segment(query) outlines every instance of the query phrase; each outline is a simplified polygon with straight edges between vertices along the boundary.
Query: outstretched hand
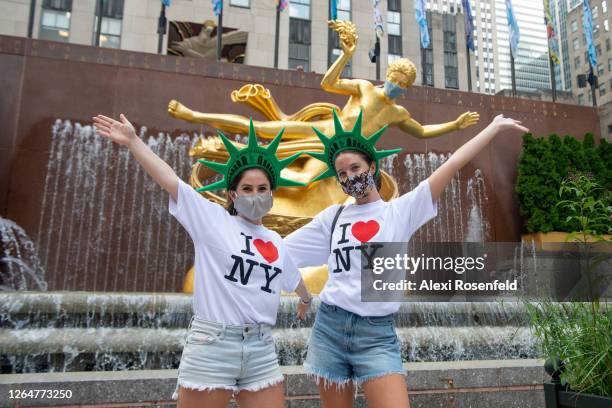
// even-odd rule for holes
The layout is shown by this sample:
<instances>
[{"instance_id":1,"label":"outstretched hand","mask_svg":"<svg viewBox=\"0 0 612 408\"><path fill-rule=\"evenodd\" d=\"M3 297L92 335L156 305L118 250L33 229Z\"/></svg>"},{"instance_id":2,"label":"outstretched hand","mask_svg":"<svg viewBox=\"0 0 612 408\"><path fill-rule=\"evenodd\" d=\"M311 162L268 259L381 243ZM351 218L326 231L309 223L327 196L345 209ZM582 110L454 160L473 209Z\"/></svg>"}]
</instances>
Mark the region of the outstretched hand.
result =
<instances>
[{"instance_id":1,"label":"outstretched hand","mask_svg":"<svg viewBox=\"0 0 612 408\"><path fill-rule=\"evenodd\" d=\"M459 130L464 129L477 123L479 119L479 113L469 111L462 114L457 118L455 122Z\"/></svg>"},{"instance_id":2,"label":"outstretched hand","mask_svg":"<svg viewBox=\"0 0 612 408\"><path fill-rule=\"evenodd\" d=\"M524 133L529 131L528 127L522 126L522 122L511 118L505 117L501 114L498 114L493 120L490 125L494 127L497 132L501 132L507 130L516 130L520 131Z\"/></svg>"},{"instance_id":3,"label":"outstretched hand","mask_svg":"<svg viewBox=\"0 0 612 408\"><path fill-rule=\"evenodd\" d=\"M123 114L120 114L120 121L101 115L93 116L94 124L94 130L99 134L112 140L112 141L121 145L127 145L137 138L134 127Z\"/></svg>"},{"instance_id":4,"label":"outstretched hand","mask_svg":"<svg viewBox=\"0 0 612 408\"><path fill-rule=\"evenodd\" d=\"M346 53L351 53L351 54L355 51L358 38L356 31L356 26L351 21L345 20L331 20L327 22L331 29L339 33L340 43L342 50Z\"/></svg>"}]
</instances>

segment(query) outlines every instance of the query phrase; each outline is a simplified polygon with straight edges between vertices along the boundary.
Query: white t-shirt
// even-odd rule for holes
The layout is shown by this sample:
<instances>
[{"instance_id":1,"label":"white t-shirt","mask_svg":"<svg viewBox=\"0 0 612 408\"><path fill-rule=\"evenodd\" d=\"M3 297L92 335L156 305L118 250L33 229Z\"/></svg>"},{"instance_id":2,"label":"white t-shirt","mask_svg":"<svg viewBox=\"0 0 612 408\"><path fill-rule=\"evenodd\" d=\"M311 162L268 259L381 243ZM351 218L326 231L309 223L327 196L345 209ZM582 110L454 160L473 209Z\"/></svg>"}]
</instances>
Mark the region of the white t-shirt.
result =
<instances>
[{"instance_id":1,"label":"white t-shirt","mask_svg":"<svg viewBox=\"0 0 612 408\"><path fill-rule=\"evenodd\" d=\"M331 253L329 248L331 227L339 205L330 206L317 215L312 221L285 237L285 242L291 257L298 267L328 265L328 280L319 296L320 300L328 304L335 305L362 316L382 316L396 312L400 308L401 302L361 302L361 250L355 246L365 245L369 242L408 242L415 231L426 222L437 215L437 202L433 202L428 181L424 180L412 191L388 202L382 200L360 205L352 204L345 207L337 220L332 238Z\"/></svg>"},{"instance_id":2,"label":"white t-shirt","mask_svg":"<svg viewBox=\"0 0 612 408\"><path fill-rule=\"evenodd\" d=\"M195 266L193 308L196 316L206 320L229 324L262 323L275 325L281 290L292 293L300 282L301 274L288 255L283 241L279 234L261 225L255 225L238 216L231 216L225 208L206 199L179 178L178 203L170 196L169 211L186 229L193 241L195 250Z\"/></svg>"}]
</instances>

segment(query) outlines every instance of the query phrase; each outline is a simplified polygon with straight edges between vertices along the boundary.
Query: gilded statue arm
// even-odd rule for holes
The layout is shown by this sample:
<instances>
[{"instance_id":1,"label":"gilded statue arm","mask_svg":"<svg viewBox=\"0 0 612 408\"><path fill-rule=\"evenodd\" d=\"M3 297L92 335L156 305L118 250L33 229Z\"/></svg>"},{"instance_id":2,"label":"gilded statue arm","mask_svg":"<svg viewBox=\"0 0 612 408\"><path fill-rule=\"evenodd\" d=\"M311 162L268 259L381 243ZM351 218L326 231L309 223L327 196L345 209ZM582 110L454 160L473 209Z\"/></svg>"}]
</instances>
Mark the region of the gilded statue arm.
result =
<instances>
[{"instance_id":1,"label":"gilded statue arm","mask_svg":"<svg viewBox=\"0 0 612 408\"><path fill-rule=\"evenodd\" d=\"M478 121L480 115L476 112L469 112L469 111L460 115L456 120L449 122L440 124L428 125L422 125L415 120L406 112L406 118L398 124L399 128L403 131L418 138L427 138L436 137L456 130L460 130L473 125Z\"/></svg>"},{"instance_id":2,"label":"gilded statue arm","mask_svg":"<svg viewBox=\"0 0 612 408\"><path fill-rule=\"evenodd\" d=\"M350 21L344 21L334 20L328 22L329 26L339 33L342 51L340 55L325 74L321 82L322 89L328 92L346 95L355 95L359 94L359 84L358 80L346 79L341 79L340 75L356 49L356 43L358 38L354 24Z\"/></svg>"}]
</instances>

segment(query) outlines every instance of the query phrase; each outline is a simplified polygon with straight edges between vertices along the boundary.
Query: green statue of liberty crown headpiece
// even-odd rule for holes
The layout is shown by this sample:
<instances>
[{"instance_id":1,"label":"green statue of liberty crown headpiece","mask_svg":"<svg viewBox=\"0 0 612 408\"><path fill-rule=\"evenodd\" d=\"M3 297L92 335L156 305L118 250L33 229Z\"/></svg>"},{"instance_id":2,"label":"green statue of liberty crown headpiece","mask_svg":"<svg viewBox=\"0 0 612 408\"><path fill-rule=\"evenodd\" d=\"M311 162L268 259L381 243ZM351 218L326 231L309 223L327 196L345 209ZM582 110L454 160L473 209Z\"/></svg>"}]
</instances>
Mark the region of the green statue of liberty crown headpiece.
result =
<instances>
[{"instance_id":1,"label":"green statue of liberty crown headpiece","mask_svg":"<svg viewBox=\"0 0 612 408\"><path fill-rule=\"evenodd\" d=\"M380 159L401 151L402 148L387 150L376 150L375 145L386 129L388 125L387 124L368 138L361 134L362 124L362 117L363 111L361 110L352 130L347 132L344 128L334 108L333 113L334 126L335 134L330 138L313 126L313 129L323 144L324 148L324 152L305 152L311 156L326 163L328 167L325 171L312 180L313 182L330 177L336 176L334 161L339 153L346 150L355 150L363 153L370 158L374 160L376 167L375 176L379 175L379 161Z\"/></svg>"},{"instance_id":2,"label":"green statue of liberty crown headpiece","mask_svg":"<svg viewBox=\"0 0 612 408\"><path fill-rule=\"evenodd\" d=\"M198 192L214 190L223 188L227 189L231 185L232 179L243 171L252 168L260 168L268 174L271 180L271 189L286 186L305 186L305 184L292 180L284 178L280 176L281 170L293 162L302 152L296 153L286 158L279 160L276 155L276 151L278 147L284 132L284 128L280 130L271 143L264 147L258 145L252 118L250 118L248 141L247 146L241 149L237 148L220 130L218 133L228 152L229 158L225 164L201 159L198 162L225 176L220 181L198 188Z\"/></svg>"}]
</instances>

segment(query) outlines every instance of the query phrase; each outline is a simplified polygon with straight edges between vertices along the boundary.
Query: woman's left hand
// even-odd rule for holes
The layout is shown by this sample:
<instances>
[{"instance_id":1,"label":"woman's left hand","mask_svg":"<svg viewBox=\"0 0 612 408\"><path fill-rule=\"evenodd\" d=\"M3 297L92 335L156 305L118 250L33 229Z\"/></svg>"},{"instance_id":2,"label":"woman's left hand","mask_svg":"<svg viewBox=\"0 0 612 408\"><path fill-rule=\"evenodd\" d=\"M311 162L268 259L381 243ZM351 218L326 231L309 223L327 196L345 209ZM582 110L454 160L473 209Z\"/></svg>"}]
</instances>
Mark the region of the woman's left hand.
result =
<instances>
[{"instance_id":1,"label":"woman's left hand","mask_svg":"<svg viewBox=\"0 0 612 408\"><path fill-rule=\"evenodd\" d=\"M493 126L497 132L501 132L507 130L517 130L523 132L529 132L529 129L523 126L521 121L515 120L511 118L505 117L501 114L495 117L489 126Z\"/></svg>"},{"instance_id":2,"label":"woman's left hand","mask_svg":"<svg viewBox=\"0 0 612 408\"><path fill-rule=\"evenodd\" d=\"M309 302L305 303L300 300L298 303L297 310L297 315L298 319L302 320L306 317L305 316L309 309L312 302L312 297Z\"/></svg>"}]
</instances>

